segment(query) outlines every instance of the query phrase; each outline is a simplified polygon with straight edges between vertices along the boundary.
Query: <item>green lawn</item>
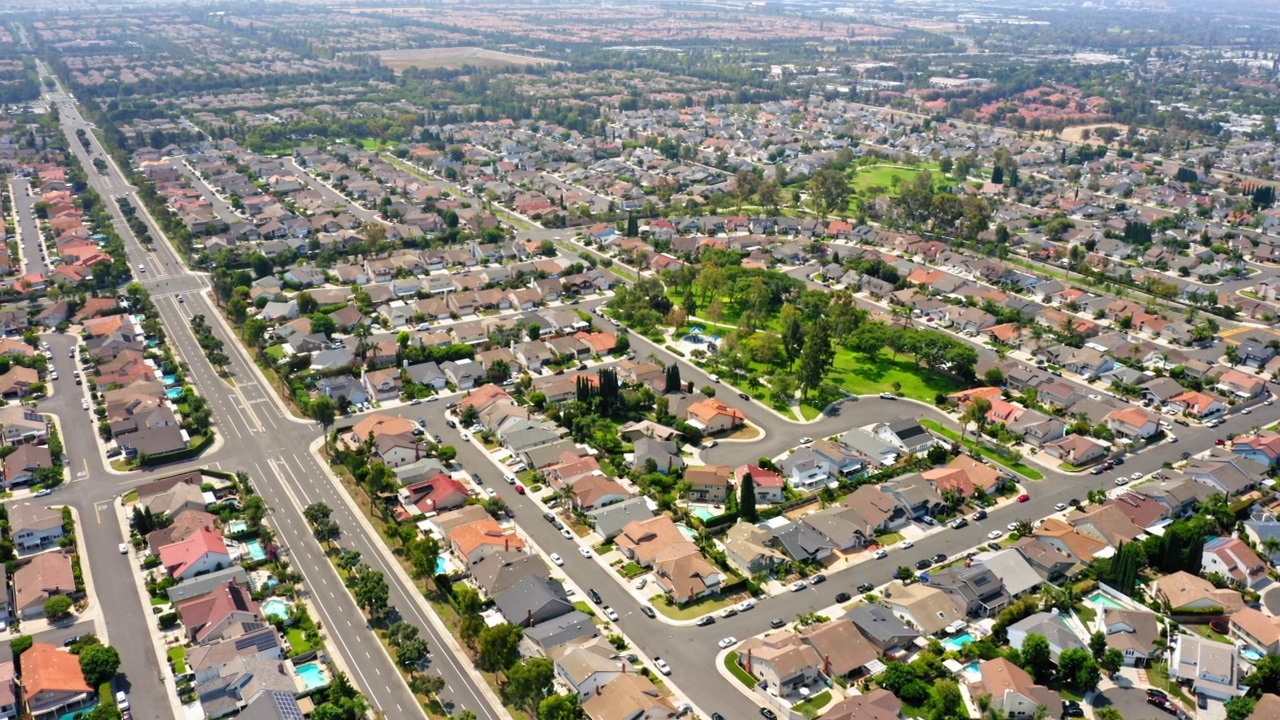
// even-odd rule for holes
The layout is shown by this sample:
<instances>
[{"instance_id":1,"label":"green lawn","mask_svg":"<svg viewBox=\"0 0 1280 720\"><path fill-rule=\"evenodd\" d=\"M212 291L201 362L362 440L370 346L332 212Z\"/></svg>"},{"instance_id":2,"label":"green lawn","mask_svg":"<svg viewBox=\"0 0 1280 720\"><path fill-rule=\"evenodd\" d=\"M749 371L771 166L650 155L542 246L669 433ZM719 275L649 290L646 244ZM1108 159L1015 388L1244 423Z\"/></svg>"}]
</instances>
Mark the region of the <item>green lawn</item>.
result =
<instances>
[{"instance_id":1,"label":"green lawn","mask_svg":"<svg viewBox=\"0 0 1280 720\"><path fill-rule=\"evenodd\" d=\"M966 437L962 442L959 433L943 426L939 423L930 419L921 419L920 422L922 426L953 441L960 441L964 445L972 449L976 448L979 453L985 457L1010 470L1033 480L1043 480L1043 474L1021 462L1011 462L983 446L975 446L974 442Z\"/></svg>"},{"instance_id":2,"label":"green lawn","mask_svg":"<svg viewBox=\"0 0 1280 720\"><path fill-rule=\"evenodd\" d=\"M1231 644L1232 640L1216 632L1207 624L1186 624L1185 626L1205 638L1219 642Z\"/></svg>"},{"instance_id":3,"label":"green lawn","mask_svg":"<svg viewBox=\"0 0 1280 720\"><path fill-rule=\"evenodd\" d=\"M1186 705L1191 706L1194 702L1182 689L1177 683L1169 681L1167 663L1154 663L1147 668L1148 679L1152 686L1163 690L1176 697Z\"/></svg>"},{"instance_id":4,"label":"green lawn","mask_svg":"<svg viewBox=\"0 0 1280 720\"><path fill-rule=\"evenodd\" d=\"M891 532L874 537L876 542L883 546L890 546L902 541L904 537L901 533Z\"/></svg>"},{"instance_id":5,"label":"green lawn","mask_svg":"<svg viewBox=\"0 0 1280 720\"><path fill-rule=\"evenodd\" d=\"M740 666L736 660L736 653L730 652L724 656L723 663L727 670L739 681L749 688L753 688L756 683L755 679Z\"/></svg>"},{"instance_id":6,"label":"green lawn","mask_svg":"<svg viewBox=\"0 0 1280 720\"><path fill-rule=\"evenodd\" d=\"M594 617L595 615L594 611L585 601L578 601L573 603L573 607L589 617Z\"/></svg>"},{"instance_id":7,"label":"green lawn","mask_svg":"<svg viewBox=\"0 0 1280 720\"><path fill-rule=\"evenodd\" d=\"M621 576L629 580L644 574L649 571L633 562L628 562L625 566L621 567L618 571Z\"/></svg>"},{"instance_id":8,"label":"green lawn","mask_svg":"<svg viewBox=\"0 0 1280 720\"><path fill-rule=\"evenodd\" d=\"M280 363L285 357L284 345L274 345L265 348L264 352L274 363Z\"/></svg>"},{"instance_id":9,"label":"green lawn","mask_svg":"<svg viewBox=\"0 0 1280 720\"><path fill-rule=\"evenodd\" d=\"M1079 603L1073 607L1076 614L1082 622L1087 626L1091 626L1093 621L1096 616L1096 612L1093 607L1084 603Z\"/></svg>"},{"instance_id":10,"label":"green lawn","mask_svg":"<svg viewBox=\"0 0 1280 720\"><path fill-rule=\"evenodd\" d=\"M186 672L185 655L185 649L181 646L176 646L169 649L168 656L173 666L175 674L181 675Z\"/></svg>"},{"instance_id":11,"label":"green lawn","mask_svg":"<svg viewBox=\"0 0 1280 720\"><path fill-rule=\"evenodd\" d=\"M818 694L801 703L793 706L792 710L805 715L807 708L816 712L826 706L831 698L831 694L829 690Z\"/></svg>"},{"instance_id":12,"label":"green lawn","mask_svg":"<svg viewBox=\"0 0 1280 720\"><path fill-rule=\"evenodd\" d=\"M312 645L308 642L302 629L298 627L290 627L285 634L291 648L291 654L295 655L311 651Z\"/></svg>"},{"instance_id":13,"label":"green lawn","mask_svg":"<svg viewBox=\"0 0 1280 720\"><path fill-rule=\"evenodd\" d=\"M137 502L139 498L138 490L134 489L127 492L121 501L126 505L132 504Z\"/></svg>"},{"instance_id":14,"label":"green lawn","mask_svg":"<svg viewBox=\"0 0 1280 720\"><path fill-rule=\"evenodd\" d=\"M894 186L893 178L897 177L901 185L905 185L915 178L919 173L926 169L933 173L935 180L940 177L939 170L936 164L929 163L918 166L909 166L886 164L864 166L855 170L852 176L850 184L851 188L860 193L872 186L880 186L892 194Z\"/></svg>"},{"instance_id":15,"label":"green lawn","mask_svg":"<svg viewBox=\"0 0 1280 720\"><path fill-rule=\"evenodd\" d=\"M709 596L684 606L673 605L660 599L652 604L657 611L673 619L682 620L694 619L707 614L712 613L734 604L730 599L720 596Z\"/></svg>"},{"instance_id":16,"label":"green lawn","mask_svg":"<svg viewBox=\"0 0 1280 720\"><path fill-rule=\"evenodd\" d=\"M892 390L895 382L900 384L900 394L909 398L932 403L938 393L952 393L963 389L963 385L950 376L918 366L910 359L903 357L894 358L887 351L872 359L839 347L827 380L849 392L860 395L869 395Z\"/></svg>"}]
</instances>

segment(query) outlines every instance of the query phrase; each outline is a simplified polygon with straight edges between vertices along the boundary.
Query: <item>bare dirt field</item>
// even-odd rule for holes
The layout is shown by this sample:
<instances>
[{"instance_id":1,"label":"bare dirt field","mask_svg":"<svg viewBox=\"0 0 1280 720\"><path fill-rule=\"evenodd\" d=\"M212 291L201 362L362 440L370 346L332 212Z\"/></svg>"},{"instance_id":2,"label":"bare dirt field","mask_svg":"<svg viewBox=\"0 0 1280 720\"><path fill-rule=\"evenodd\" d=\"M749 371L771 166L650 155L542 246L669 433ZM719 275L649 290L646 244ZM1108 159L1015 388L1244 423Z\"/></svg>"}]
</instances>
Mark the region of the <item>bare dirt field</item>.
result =
<instances>
[{"instance_id":1,"label":"bare dirt field","mask_svg":"<svg viewBox=\"0 0 1280 720\"><path fill-rule=\"evenodd\" d=\"M513 65L525 65L548 64L556 61L507 53L474 47L449 47L386 51L375 53L383 65L398 73L408 68L431 69L458 69L465 66L484 67L493 67Z\"/></svg>"},{"instance_id":2,"label":"bare dirt field","mask_svg":"<svg viewBox=\"0 0 1280 720\"><path fill-rule=\"evenodd\" d=\"M1073 126L1063 129L1061 136L1062 139L1069 142L1082 142L1082 134L1085 129L1089 130L1091 135L1090 142L1095 143L1099 142L1095 135L1097 129L1103 127L1112 127L1119 131L1122 135L1126 132L1127 126L1117 123L1099 123L1101 124Z\"/></svg>"}]
</instances>

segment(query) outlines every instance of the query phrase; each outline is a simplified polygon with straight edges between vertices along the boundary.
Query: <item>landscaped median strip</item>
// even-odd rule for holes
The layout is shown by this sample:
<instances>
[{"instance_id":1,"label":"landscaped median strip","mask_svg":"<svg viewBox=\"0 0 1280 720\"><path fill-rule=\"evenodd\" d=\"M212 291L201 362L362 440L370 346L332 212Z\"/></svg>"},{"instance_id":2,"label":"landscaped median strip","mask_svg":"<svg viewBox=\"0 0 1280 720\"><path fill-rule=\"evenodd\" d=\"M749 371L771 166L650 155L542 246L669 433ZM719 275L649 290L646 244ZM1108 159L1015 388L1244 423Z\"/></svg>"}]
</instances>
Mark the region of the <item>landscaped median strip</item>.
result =
<instances>
[{"instance_id":1,"label":"landscaped median strip","mask_svg":"<svg viewBox=\"0 0 1280 720\"><path fill-rule=\"evenodd\" d=\"M1042 480L1044 476L1038 471L1020 462L1010 462L996 453L966 438L962 439L958 433L942 426L939 422L929 419L921 419L920 422L922 426L955 442L960 442L963 446L975 450L985 457L1010 470L1033 480Z\"/></svg>"}]
</instances>

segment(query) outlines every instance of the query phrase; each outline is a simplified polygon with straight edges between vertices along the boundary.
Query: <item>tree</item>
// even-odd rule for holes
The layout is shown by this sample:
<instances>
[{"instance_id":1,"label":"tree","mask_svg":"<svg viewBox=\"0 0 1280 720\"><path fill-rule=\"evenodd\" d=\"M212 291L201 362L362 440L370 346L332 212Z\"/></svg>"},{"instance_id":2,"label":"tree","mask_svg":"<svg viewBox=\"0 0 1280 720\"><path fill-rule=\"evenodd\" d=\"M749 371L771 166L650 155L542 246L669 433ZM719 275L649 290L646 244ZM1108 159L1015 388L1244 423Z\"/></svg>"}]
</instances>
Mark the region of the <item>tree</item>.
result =
<instances>
[{"instance_id":1,"label":"tree","mask_svg":"<svg viewBox=\"0 0 1280 720\"><path fill-rule=\"evenodd\" d=\"M794 305L787 303L782 306L779 316L779 323L781 327L780 335L784 352L789 364L793 365L799 357L805 342L805 329L801 313Z\"/></svg>"},{"instance_id":2,"label":"tree","mask_svg":"<svg viewBox=\"0 0 1280 720\"><path fill-rule=\"evenodd\" d=\"M946 678L935 680L933 687L933 694L930 702L931 716L937 720L945 720L951 718L968 717L964 711L964 700L957 683Z\"/></svg>"},{"instance_id":3,"label":"tree","mask_svg":"<svg viewBox=\"0 0 1280 720\"><path fill-rule=\"evenodd\" d=\"M1083 694L1096 688L1101 679L1101 674L1098 666L1087 650L1080 648L1073 648L1061 651L1058 661L1058 674L1064 684L1074 688Z\"/></svg>"},{"instance_id":4,"label":"tree","mask_svg":"<svg viewBox=\"0 0 1280 720\"><path fill-rule=\"evenodd\" d=\"M806 393L817 388L822 382L830 368L834 357L834 351L827 321L820 319L812 324L799 359L798 378L802 392Z\"/></svg>"},{"instance_id":5,"label":"tree","mask_svg":"<svg viewBox=\"0 0 1280 720\"><path fill-rule=\"evenodd\" d=\"M755 523L758 519L757 505L754 481L750 472L747 472L742 479L740 491L738 516L745 521Z\"/></svg>"},{"instance_id":6,"label":"tree","mask_svg":"<svg viewBox=\"0 0 1280 720\"><path fill-rule=\"evenodd\" d=\"M1053 675L1054 665L1051 657L1049 644L1046 638L1042 635L1031 633L1025 637L1020 651L1022 658L1022 667L1030 674L1037 684L1047 684Z\"/></svg>"},{"instance_id":7,"label":"tree","mask_svg":"<svg viewBox=\"0 0 1280 720\"><path fill-rule=\"evenodd\" d=\"M43 610L46 617L49 621L55 623L70 617L73 605L73 601L68 597L64 595L57 595L45 601L43 605Z\"/></svg>"},{"instance_id":8,"label":"tree","mask_svg":"<svg viewBox=\"0 0 1280 720\"><path fill-rule=\"evenodd\" d=\"M1107 645L1106 634L1101 631L1096 631L1090 636L1089 643L1089 649L1095 660L1100 660L1107 650Z\"/></svg>"},{"instance_id":9,"label":"tree","mask_svg":"<svg viewBox=\"0 0 1280 720\"><path fill-rule=\"evenodd\" d=\"M522 628L506 623L486 628L480 632L477 639L478 663L482 670L490 672L504 671L512 666L519 658L519 644L523 634Z\"/></svg>"},{"instance_id":10,"label":"tree","mask_svg":"<svg viewBox=\"0 0 1280 720\"><path fill-rule=\"evenodd\" d=\"M360 606L369 612L372 618L384 617L388 608L389 596L389 587L382 573L374 570L365 565L358 569L353 590L353 595Z\"/></svg>"},{"instance_id":11,"label":"tree","mask_svg":"<svg viewBox=\"0 0 1280 720\"><path fill-rule=\"evenodd\" d=\"M983 378L986 385L994 387L1000 387L1004 385L1005 381L1005 376L1001 369L997 367L992 367L985 372Z\"/></svg>"},{"instance_id":12,"label":"tree","mask_svg":"<svg viewBox=\"0 0 1280 720\"><path fill-rule=\"evenodd\" d=\"M427 641L419 636L403 641L396 649L396 663L398 667L408 670L416 668L427 658L429 650Z\"/></svg>"},{"instance_id":13,"label":"tree","mask_svg":"<svg viewBox=\"0 0 1280 720\"><path fill-rule=\"evenodd\" d=\"M1095 709L1094 716L1095 720L1124 720L1123 716L1115 706L1111 705L1107 705L1103 707Z\"/></svg>"},{"instance_id":14,"label":"tree","mask_svg":"<svg viewBox=\"0 0 1280 720\"><path fill-rule=\"evenodd\" d=\"M34 640L31 636L21 635L10 640L10 645L11 655L15 658L17 658L34 644Z\"/></svg>"},{"instance_id":15,"label":"tree","mask_svg":"<svg viewBox=\"0 0 1280 720\"><path fill-rule=\"evenodd\" d=\"M336 405L332 399L325 395L318 395L310 404L308 409L311 418L321 425L323 431L326 436L328 435L328 428L332 426L336 417Z\"/></svg>"},{"instance_id":16,"label":"tree","mask_svg":"<svg viewBox=\"0 0 1280 720\"><path fill-rule=\"evenodd\" d=\"M120 663L119 655L115 648L99 644L95 644L81 649L79 656L79 663L86 683L91 687L96 687L111 680L117 673Z\"/></svg>"},{"instance_id":17,"label":"tree","mask_svg":"<svg viewBox=\"0 0 1280 720\"><path fill-rule=\"evenodd\" d=\"M576 694L554 695L542 701L538 707L537 717L541 720L578 720L580 713L580 709Z\"/></svg>"},{"instance_id":18,"label":"tree","mask_svg":"<svg viewBox=\"0 0 1280 720\"><path fill-rule=\"evenodd\" d=\"M531 710L537 709L541 702L552 694L554 690L553 682L555 675L554 667L547 659L535 657L523 662L518 662L506 672L507 685L506 689L510 697L518 706Z\"/></svg>"},{"instance_id":19,"label":"tree","mask_svg":"<svg viewBox=\"0 0 1280 720\"><path fill-rule=\"evenodd\" d=\"M442 677L433 675L419 674L414 674L411 678L409 683L411 691L418 695L427 696L433 696L438 694L445 686L445 682Z\"/></svg>"},{"instance_id":20,"label":"tree","mask_svg":"<svg viewBox=\"0 0 1280 720\"><path fill-rule=\"evenodd\" d=\"M1109 675L1115 675L1124 665L1125 659L1123 653L1119 650L1115 648L1108 648L1098 661L1099 666Z\"/></svg>"},{"instance_id":21,"label":"tree","mask_svg":"<svg viewBox=\"0 0 1280 720\"><path fill-rule=\"evenodd\" d=\"M331 543L337 540L341 534L341 529L337 521L330 518L324 518L312 524L313 535L318 542L323 543Z\"/></svg>"},{"instance_id":22,"label":"tree","mask_svg":"<svg viewBox=\"0 0 1280 720\"><path fill-rule=\"evenodd\" d=\"M827 215L837 210L843 210L847 206L850 189L847 176L843 171L829 167L824 167L813 173L809 183L808 190L813 199L816 210L823 216Z\"/></svg>"},{"instance_id":23,"label":"tree","mask_svg":"<svg viewBox=\"0 0 1280 720\"><path fill-rule=\"evenodd\" d=\"M1280 694L1280 657L1267 655L1254 664L1254 671L1244 679L1244 683L1250 690L1250 695L1256 697L1262 694Z\"/></svg>"},{"instance_id":24,"label":"tree","mask_svg":"<svg viewBox=\"0 0 1280 720\"><path fill-rule=\"evenodd\" d=\"M435 574L441 548L438 540L432 534L427 536L415 539L408 544L405 550L406 556L413 568L415 576L422 577L427 577Z\"/></svg>"},{"instance_id":25,"label":"tree","mask_svg":"<svg viewBox=\"0 0 1280 720\"><path fill-rule=\"evenodd\" d=\"M1229 700L1224 704L1227 720L1247 720L1252 714L1256 706L1257 699L1246 695L1233 698Z\"/></svg>"},{"instance_id":26,"label":"tree","mask_svg":"<svg viewBox=\"0 0 1280 720\"><path fill-rule=\"evenodd\" d=\"M323 502L309 504L304 510L304 517L310 525L314 525L321 520L328 519L332 514L332 510Z\"/></svg>"}]
</instances>

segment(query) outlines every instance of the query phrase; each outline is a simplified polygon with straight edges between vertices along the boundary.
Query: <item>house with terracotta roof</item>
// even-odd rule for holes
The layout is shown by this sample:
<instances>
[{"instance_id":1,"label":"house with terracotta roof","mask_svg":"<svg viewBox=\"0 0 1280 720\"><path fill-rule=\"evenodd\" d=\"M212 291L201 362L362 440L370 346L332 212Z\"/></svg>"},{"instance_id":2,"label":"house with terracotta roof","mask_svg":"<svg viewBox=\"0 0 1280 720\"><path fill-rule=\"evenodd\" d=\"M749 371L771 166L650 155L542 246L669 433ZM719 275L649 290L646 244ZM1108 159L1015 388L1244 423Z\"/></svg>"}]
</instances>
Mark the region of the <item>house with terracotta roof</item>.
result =
<instances>
[{"instance_id":1,"label":"house with terracotta roof","mask_svg":"<svg viewBox=\"0 0 1280 720\"><path fill-rule=\"evenodd\" d=\"M1242 456L1260 465L1267 467L1275 467L1280 461L1280 433L1268 431L1252 435L1242 435L1234 438L1232 444L1232 452Z\"/></svg>"},{"instance_id":2,"label":"house with terracotta roof","mask_svg":"<svg viewBox=\"0 0 1280 720\"><path fill-rule=\"evenodd\" d=\"M1226 371L1218 378L1216 387L1219 392L1229 396L1244 400L1249 400L1262 396L1266 391L1266 382L1263 378L1232 368Z\"/></svg>"},{"instance_id":3,"label":"house with terracotta roof","mask_svg":"<svg viewBox=\"0 0 1280 720\"><path fill-rule=\"evenodd\" d=\"M831 707L821 716L822 720L899 720L902 716L902 702L885 688L878 688L868 693L849 697Z\"/></svg>"},{"instance_id":4,"label":"house with terracotta roof","mask_svg":"<svg viewBox=\"0 0 1280 720\"><path fill-rule=\"evenodd\" d=\"M615 545L622 554L643 567L651 567L654 561L663 548L682 543L689 543L676 527L672 519L664 514L650 519L633 521L625 526L615 540Z\"/></svg>"},{"instance_id":5,"label":"house with terracotta roof","mask_svg":"<svg viewBox=\"0 0 1280 720\"><path fill-rule=\"evenodd\" d=\"M618 676L596 691L581 704L581 709L590 720L665 720L678 717L677 711L669 698L661 693L649 678L635 673L626 673Z\"/></svg>"},{"instance_id":6,"label":"house with terracotta roof","mask_svg":"<svg viewBox=\"0 0 1280 720\"><path fill-rule=\"evenodd\" d=\"M1154 580L1153 594L1167 612L1175 614L1183 610L1195 611L1201 613L1214 609L1219 609L1223 615L1232 615L1245 606L1239 591L1224 588L1220 589L1214 587L1210 581L1182 570Z\"/></svg>"},{"instance_id":7,"label":"house with terracotta roof","mask_svg":"<svg viewBox=\"0 0 1280 720\"><path fill-rule=\"evenodd\" d=\"M1159 426L1155 418L1145 410L1136 406L1131 405L1114 410L1106 415L1105 422L1106 426L1118 437L1136 442L1148 439L1159 430Z\"/></svg>"},{"instance_id":8,"label":"house with terracotta roof","mask_svg":"<svg viewBox=\"0 0 1280 720\"><path fill-rule=\"evenodd\" d=\"M1197 391L1189 391L1169 399L1167 406L1189 417L1203 420L1212 418L1225 413L1226 407L1222 402L1207 394Z\"/></svg>"},{"instance_id":9,"label":"house with terracotta roof","mask_svg":"<svg viewBox=\"0 0 1280 720\"><path fill-rule=\"evenodd\" d=\"M239 623L261 621L262 613L257 603L252 599L249 588L233 580L218 585L204 595L179 603L176 608L186 632L189 641L197 643L222 639L239 633Z\"/></svg>"},{"instance_id":10,"label":"house with terracotta roof","mask_svg":"<svg viewBox=\"0 0 1280 720\"><path fill-rule=\"evenodd\" d=\"M1125 514L1113 505L1103 505L1091 507L1082 511L1078 510L1071 512L1066 518L1066 522L1077 531L1091 536L1113 548L1117 547L1121 544L1146 537L1143 528L1134 525Z\"/></svg>"},{"instance_id":11,"label":"house with terracotta roof","mask_svg":"<svg viewBox=\"0 0 1280 720\"><path fill-rule=\"evenodd\" d=\"M1233 640L1244 644L1265 655L1280 655L1280 618L1268 615L1252 607L1245 607L1232 615L1229 620L1229 637Z\"/></svg>"},{"instance_id":12,"label":"house with terracotta roof","mask_svg":"<svg viewBox=\"0 0 1280 720\"><path fill-rule=\"evenodd\" d=\"M380 413L374 413L364 417L352 427L349 431L342 434L343 440L353 447L365 442L371 435L375 439L385 435L407 435L412 436L412 431L416 426L413 421L406 418Z\"/></svg>"},{"instance_id":13,"label":"house with terracotta roof","mask_svg":"<svg viewBox=\"0 0 1280 720\"><path fill-rule=\"evenodd\" d=\"M75 595L76 587L71 556L63 552L48 552L33 556L29 562L19 567L13 574L14 600L13 608L18 617L24 620L36 619L44 617L43 605L48 599L60 595Z\"/></svg>"},{"instance_id":14,"label":"house with terracotta roof","mask_svg":"<svg viewBox=\"0 0 1280 720\"><path fill-rule=\"evenodd\" d=\"M11 660L0 663L0 720L11 720L17 717L19 712L18 693L18 687L15 681L15 663Z\"/></svg>"},{"instance_id":15,"label":"house with terracotta roof","mask_svg":"<svg viewBox=\"0 0 1280 720\"><path fill-rule=\"evenodd\" d=\"M1088 564L1092 562L1095 555L1108 547L1106 542L1089 534L1081 532L1071 525L1057 518L1048 518L1032 533L1034 537L1071 559Z\"/></svg>"},{"instance_id":16,"label":"house with terracotta roof","mask_svg":"<svg viewBox=\"0 0 1280 720\"><path fill-rule=\"evenodd\" d=\"M500 551L505 552L524 551L525 541L513 532L505 530L493 519L488 517L454 529L449 536L451 548L461 561L468 566L478 563L486 557Z\"/></svg>"},{"instance_id":17,"label":"house with terracotta roof","mask_svg":"<svg viewBox=\"0 0 1280 720\"><path fill-rule=\"evenodd\" d=\"M1207 576L1212 573L1218 574L1235 587L1255 589L1271 583L1266 573L1267 567L1263 560L1242 540L1236 537L1217 537L1207 541L1202 551L1202 575Z\"/></svg>"},{"instance_id":18,"label":"house with terracotta roof","mask_svg":"<svg viewBox=\"0 0 1280 720\"><path fill-rule=\"evenodd\" d=\"M170 576L179 582L198 575L228 567L231 563L230 555L220 531L201 528L184 540L160 547L158 553L162 565Z\"/></svg>"},{"instance_id":19,"label":"house with terracotta roof","mask_svg":"<svg viewBox=\"0 0 1280 720\"><path fill-rule=\"evenodd\" d=\"M630 498L631 494L628 490L615 480L606 476L593 474L582 477L570 486L571 500L575 508L583 512L598 509Z\"/></svg>"},{"instance_id":20,"label":"house with terracotta roof","mask_svg":"<svg viewBox=\"0 0 1280 720\"><path fill-rule=\"evenodd\" d=\"M31 387L39 382L39 375L37 370L18 365L12 365L9 370L0 376L0 398L7 400L19 399L26 396L29 392Z\"/></svg>"},{"instance_id":21,"label":"house with terracotta roof","mask_svg":"<svg viewBox=\"0 0 1280 720\"><path fill-rule=\"evenodd\" d=\"M785 480L781 474L773 471L748 464L744 464L735 469L733 474L734 484L740 487L746 474L750 473L754 485L758 504L771 504L785 502Z\"/></svg>"},{"instance_id":22,"label":"house with terracotta roof","mask_svg":"<svg viewBox=\"0 0 1280 720\"><path fill-rule=\"evenodd\" d=\"M22 654L22 699L25 711L32 720L52 720L93 706L98 700L97 692L87 684L82 673L78 657L57 646L37 642Z\"/></svg>"},{"instance_id":23,"label":"house with terracotta roof","mask_svg":"<svg viewBox=\"0 0 1280 720\"><path fill-rule=\"evenodd\" d=\"M1050 456L1075 466L1082 466L1101 459L1107 454L1107 447L1096 441L1079 434L1069 434L1058 440L1050 442L1044 444L1044 451Z\"/></svg>"},{"instance_id":24,"label":"house with terracotta roof","mask_svg":"<svg viewBox=\"0 0 1280 720\"><path fill-rule=\"evenodd\" d=\"M705 435L712 435L733 430L745 423L745 416L740 410L731 407L713 398L708 398L691 404L686 411L686 421L692 426L697 428Z\"/></svg>"},{"instance_id":25,"label":"house with terracotta roof","mask_svg":"<svg viewBox=\"0 0 1280 720\"><path fill-rule=\"evenodd\" d=\"M869 640L861 634L857 626L848 619L840 618L807 627L799 632L802 641L814 648L822 660L822 674L829 678L842 678L851 679L863 673L866 667L880 658L880 650Z\"/></svg>"},{"instance_id":26,"label":"house with terracotta roof","mask_svg":"<svg viewBox=\"0 0 1280 720\"><path fill-rule=\"evenodd\" d=\"M469 497L467 489L462 483L442 473L438 473L429 479L405 486L398 491L398 499L406 514L418 514L435 513L460 507L464 505Z\"/></svg>"},{"instance_id":27,"label":"house with terracotta roof","mask_svg":"<svg viewBox=\"0 0 1280 720\"><path fill-rule=\"evenodd\" d=\"M978 668L980 679L969 684L969 697L976 698L984 696L991 697L991 704L1004 719L1017 720L1034 716L1038 707L1043 706L1053 709L1061 707L1061 697L1055 692L1043 686L1035 684L1028 673L1004 657L981 662Z\"/></svg>"}]
</instances>

